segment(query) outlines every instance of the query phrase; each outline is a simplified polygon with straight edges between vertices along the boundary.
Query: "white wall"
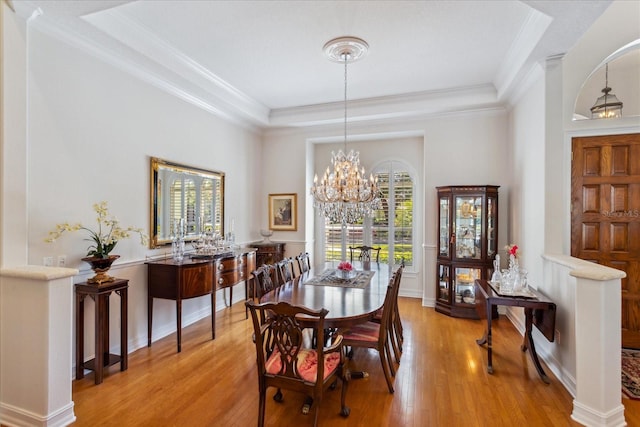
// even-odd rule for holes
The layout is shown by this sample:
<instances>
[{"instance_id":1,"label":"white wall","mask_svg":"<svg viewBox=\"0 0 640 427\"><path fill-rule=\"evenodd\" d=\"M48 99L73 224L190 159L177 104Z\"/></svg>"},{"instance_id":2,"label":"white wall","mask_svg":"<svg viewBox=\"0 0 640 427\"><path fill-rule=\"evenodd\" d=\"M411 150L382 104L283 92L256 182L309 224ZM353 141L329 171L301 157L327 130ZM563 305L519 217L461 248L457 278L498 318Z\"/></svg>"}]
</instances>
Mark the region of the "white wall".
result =
<instances>
[{"instance_id":1,"label":"white wall","mask_svg":"<svg viewBox=\"0 0 640 427\"><path fill-rule=\"evenodd\" d=\"M0 204L0 264L8 264L24 263L27 254L26 193L27 184L26 175L26 115L26 45L27 41L25 20L18 19L5 2L0 2L2 13L2 21L0 25L2 32L2 76L3 80L1 89L2 99L2 127L0 181L2 185Z\"/></svg>"},{"instance_id":2,"label":"white wall","mask_svg":"<svg viewBox=\"0 0 640 427\"><path fill-rule=\"evenodd\" d=\"M92 275L88 265L80 260L86 253L88 234L79 231L64 236L53 244L43 242L48 232L61 222L80 223L92 229L96 224L96 215L92 208L93 203L105 200L122 225L150 229L150 157L154 156L185 164L224 172L226 176L226 220L235 219L237 242L255 240L251 225L259 222L257 206L262 202L254 196L260 187L261 163L261 137L258 133L220 119L156 88L85 52L40 32L37 27L29 26L26 50L26 130L12 127L14 134L4 140L13 150L3 149L3 162L9 164L16 160L20 164L20 151L26 153L25 179L26 215L5 205L2 219L28 228L28 253L11 262L19 264L42 264L44 256L66 255L66 266L82 270L74 282L81 282ZM129 279L129 350L146 345L146 257L165 253L168 249L150 250L133 237L119 242L113 253L122 255L110 272L115 276ZM156 299L154 315L154 339L175 331L175 303ZM209 298L203 297L186 301L183 307L184 325L210 313ZM116 304L112 304L112 345L118 348L119 315ZM88 328L86 355L89 359L93 353L92 329ZM14 235L16 249L24 245L20 235ZM86 315L88 325L92 323L92 311L90 303ZM3 197L8 201L10 188L5 185ZM12 241L6 241L5 247L12 247ZM224 299L218 295L219 308ZM236 291L236 300L244 293Z\"/></svg>"},{"instance_id":3,"label":"white wall","mask_svg":"<svg viewBox=\"0 0 640 427\"><path fill-rule=\"evenodd\" d=\"M65 236L54 244L42 244L47 232L60 222L81 222L90 228L96 224L92 204L104 200L123 225L149 228L150 182L149 156L154 156L207 169L222 171L226 174L226 219L235 218L239 241L249 237L241 224L253 223L254 201L249 190L258 184L260 147L259 136L218 119L204 111L156 89L113 67L34 30L29 55L29 202L30 208L29 263L40 264L45 255L66 254L72 266L87 269L78 259L85 253L81 233ZM125 260L139 260L151 253L134 239L119 242L115 250Z\"/></svg>"},{"instance_id":4,"label":"white wall","mask_svg":"<svg viewBox=\"0 0 640 427\"><path fill-rule=\"evenodd\" d=\"M423 225L416 243L414 284L404 283L411 278L407 271L404 275L401 294L422 297L424 305L433 306L435 302L435 272L437 228L437 198L435 187L443 185L486 184L500 185L499 216L500 231L499 242L500 247L506 245L506 202L509 192L508 175L504 166L507 158L507 117L505 111L463 113L397 123L350 124L348 130L349 138L359 142L349 142L347 148L359 148L362 163L369 172L378 162L388 159L405 157L401 146L393 145L393 141L421 141L421 159L410 159L409 163L421 174L417 188L421 193L423 211L416 214L422 218ZM263 193L265 204L262 216L266 217L266 198L268 193L283 192L295 192L307 198L306 203L299 199L299 209L310 209L311 204L308 195L314 172L321 174L328 164L331 148L321 148L322 142L341 143L343 136L343 127L335 127L280 130L266 132L264 150L266 164L280 164L287 168L287 188L283 189L282 168L270 168L265 171ZM315 243L299 228L298 232L274 234L274 240L292 240L303 239L307 249ZM304 170L304 162L308 157L316 169L312 171ZM292 153L300 154L303 149L307 150L306 155L294 160ZM313 221L306 224L301 221L300 226L313 227ZM292 159L284 166L282 158ZM308 213L299 211L299 219ZM314 147L314 143L318 143L318 151Z\"/></svg>"},{"instance_id":5,"label":"white wall","mask_svg":"<svg viewBox=\"0 0 640 427\"><path fill-rule=\"evenodd\" d=\"M534 288L542 280L542 261L540 254L544 252L545 170L545 81L543 72L538 72L538 78L522 96L518 103L510 112L509 123L511 147L508 163L512 191L508 206L508 241L519 246L521 253L519 262L521 267L528 270L528 278ZM507 259L506 254L500 246L500 252L503 259Z\"/></svg>"}]
</instances>

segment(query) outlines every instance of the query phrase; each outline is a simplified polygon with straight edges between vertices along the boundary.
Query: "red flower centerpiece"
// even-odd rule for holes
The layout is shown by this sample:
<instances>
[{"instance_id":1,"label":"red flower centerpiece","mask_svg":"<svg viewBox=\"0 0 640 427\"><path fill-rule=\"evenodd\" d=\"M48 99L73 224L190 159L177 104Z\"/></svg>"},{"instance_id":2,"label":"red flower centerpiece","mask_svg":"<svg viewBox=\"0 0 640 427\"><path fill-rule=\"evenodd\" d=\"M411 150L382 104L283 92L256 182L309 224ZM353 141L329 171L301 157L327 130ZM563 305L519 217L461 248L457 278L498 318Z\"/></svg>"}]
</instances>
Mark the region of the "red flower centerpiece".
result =
<instances>
[{"instance_id":1,"label":"red flower centerpiece","mask_svg":"<svg viewBox=\"0 0 640 427\"><path fill-rule=\"evenodd\" d=\"M346 280L351 278L353 267L351 263L347 261L344 261L340 262L337 268L337 276L342 279Z\"/></svg>"},{"instance_id":2,"label":"red flower centerpiece","mask_svg":"<svg viewBox=\"0 0 640 427\"><path fill-rule=\"evenodd\" d=\"M337 268L339 269L337 270L348 271L352 271L353 269L353 267L351 263L347 261L343 261L341 262L340 262Z\"/></svg>"}]
</instances>

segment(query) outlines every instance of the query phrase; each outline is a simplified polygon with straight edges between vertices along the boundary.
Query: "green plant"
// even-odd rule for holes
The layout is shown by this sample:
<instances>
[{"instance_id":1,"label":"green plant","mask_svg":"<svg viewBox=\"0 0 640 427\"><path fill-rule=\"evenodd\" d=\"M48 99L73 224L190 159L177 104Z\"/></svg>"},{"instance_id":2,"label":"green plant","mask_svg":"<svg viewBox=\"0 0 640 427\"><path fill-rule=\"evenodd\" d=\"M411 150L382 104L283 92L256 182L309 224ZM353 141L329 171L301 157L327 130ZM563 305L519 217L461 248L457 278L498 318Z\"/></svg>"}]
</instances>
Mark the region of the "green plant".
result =
<instances>
[{"instance_id":1,"label":"green plant","mask_svg":"<svg viewBox=\"0 0 640 427\"><path fill-rule=\"evenodd\" d=\"M55 242L65 232L84 230L89 233L89 238L84 239L93 243L87 249L87 256L93 256L99 258L108 258L110 253L116 245L118 241L130 237L132 233L138 233L140 237L140 242L143 246L147 244L148 238L141 228L122 228L119 224L118 220L113 216L109 216L107 202L104 201L99 203L94 204L93 207L97 214L97 220L98 226L96 230L88 228L79 223L72 225L68 223L58 224L55 230L50 232L45 241L49 243Z\"/></svg>"}]
</instances>

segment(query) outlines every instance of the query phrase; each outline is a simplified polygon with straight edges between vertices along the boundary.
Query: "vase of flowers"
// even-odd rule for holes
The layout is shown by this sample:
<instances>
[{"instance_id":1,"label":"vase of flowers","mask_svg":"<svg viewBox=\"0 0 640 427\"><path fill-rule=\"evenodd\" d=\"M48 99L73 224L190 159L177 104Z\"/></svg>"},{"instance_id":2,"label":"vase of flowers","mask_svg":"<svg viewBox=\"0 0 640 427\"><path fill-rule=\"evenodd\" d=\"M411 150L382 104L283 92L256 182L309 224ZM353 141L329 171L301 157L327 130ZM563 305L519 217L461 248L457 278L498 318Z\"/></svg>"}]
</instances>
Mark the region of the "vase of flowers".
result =
<instances>
[{"instance_id":1,"label":"vase of flowers","mask_svg":"<svg viewBox=\"0 0 640 427\"><path fill-rule=\"evenodd\" d=\"M114 280L113 277L108 275L107 273L111 267L114 261L121 257L118 255L110 255L105 258L92 256L88 257L80 258L84 261L90 264L91 268L94 272L95 276L87 280L88 283L101 285L99 284L110 282Z\"/></svg>"},{"instance_id":2,"label":"vase of flowers","mask_svg":"<svg viewBox=\"0 0 640 427\"><path fill-rule=\"evenodd\" d=\"M520 254L519 247L514 244L512 244L505 246L505 250L509 256L509 267L505 275L504 273L500 288L503 293L510 293L514 291L518 291L522 289L522 282L521 278L518 258Z\"/></svg>"},{"instance_id":3,"label":"vase of flowers","mask_svg":"<svg viewBox=\"0 0 640 427\"><path fill-rule=\"evenodd\" d=\"M343 279L347 279L351 278L353 267L351 263L347 261L344 261L340 262L337 268L338 275Z\"/></svg>"},{"instance_id":4,"label":"vase of flowers","mask_svg":"<svg viewBox=\"0 0 640 427\"><path fill-rule=\"evenodd\" d=\"M142 229L130 227L122 228L115 217L109 215L107 202L103 202L94 204L93 208L97 214L97 229L91 229L79 223L74 225L67 223L57 225L55 230L51 231L45 241L51 243L56 241L65 232L84 230L90 235L85 240L92 242L87 249L87 256L81 259L90 264L92 269L97 274L86 281L93 284L98 284L114 281L113 277L107 275L107 271L111 268L112 263L119 258L119 255L112 255L111 252L115 247L119 240L131 237L133 233L139 234L141 244L146 245L148 238Z\"/></svg>"}]
</instances>

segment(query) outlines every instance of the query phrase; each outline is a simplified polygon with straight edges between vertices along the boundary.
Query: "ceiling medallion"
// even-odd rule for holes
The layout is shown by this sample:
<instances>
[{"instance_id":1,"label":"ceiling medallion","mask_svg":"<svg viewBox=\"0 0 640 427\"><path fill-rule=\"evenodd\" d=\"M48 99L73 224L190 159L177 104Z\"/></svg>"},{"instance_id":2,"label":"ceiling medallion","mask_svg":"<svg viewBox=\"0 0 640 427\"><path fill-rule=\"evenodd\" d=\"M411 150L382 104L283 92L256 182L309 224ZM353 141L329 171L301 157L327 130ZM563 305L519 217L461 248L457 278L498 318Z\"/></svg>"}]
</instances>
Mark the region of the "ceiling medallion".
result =
<instances>
[{"instance_id":1,"label":"ceiling medallion","mask_svg":"<svg viewBox=\"0 0 640 427\"><path fill-rule=\"evenodd\" d=\"M341 63L345 62L345 59L352 63L362 58L367 54L369 47L368 43L360 38L348 36L344 36L333 39L329 41L324 45L323 50L328 59L332 61Z\"/></svg>"}]
</instances>

